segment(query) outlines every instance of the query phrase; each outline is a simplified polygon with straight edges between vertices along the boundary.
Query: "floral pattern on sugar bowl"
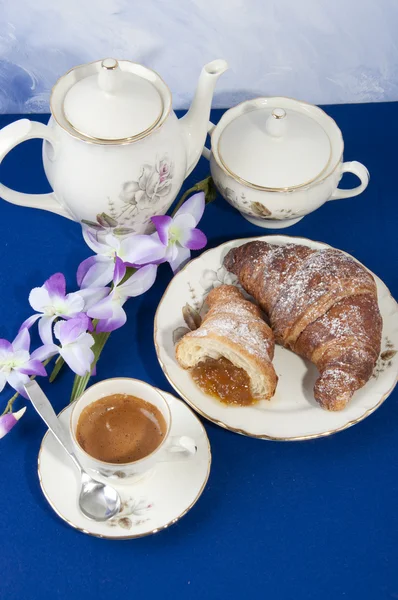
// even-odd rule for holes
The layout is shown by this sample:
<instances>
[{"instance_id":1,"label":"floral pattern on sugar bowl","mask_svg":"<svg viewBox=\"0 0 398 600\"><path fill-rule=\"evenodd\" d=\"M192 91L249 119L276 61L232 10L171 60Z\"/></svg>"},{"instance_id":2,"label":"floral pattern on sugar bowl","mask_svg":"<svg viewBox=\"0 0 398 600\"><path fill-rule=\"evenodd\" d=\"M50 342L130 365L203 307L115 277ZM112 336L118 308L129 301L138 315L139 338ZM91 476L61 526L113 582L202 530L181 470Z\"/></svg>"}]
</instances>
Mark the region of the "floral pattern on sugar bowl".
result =
<instances>
[{"instance_id":1,"label":"floral pattern on sugar bowl","mask_svg":"<svg viewBox=\"0 0 398 600\"><path fill-rule=\"evenodd\" d=\"M225 183L223 176L218 170L220 168L212 162L211 167L212 176L216 186L220 193L227 202L236 209L248 220L252 223L265 228L285 228L299 221L308 212L303 208L293 207L285 201L288 198L295 199L291 192L286 192L286 198L280 198L280 202L275 202L278 200L278 194L274 194L277 198L271 198L264 199L264 192L253 189L247 189L240 183L234 182L235 189L232 189L231 182Z\"/></svg>"}]
</instances>

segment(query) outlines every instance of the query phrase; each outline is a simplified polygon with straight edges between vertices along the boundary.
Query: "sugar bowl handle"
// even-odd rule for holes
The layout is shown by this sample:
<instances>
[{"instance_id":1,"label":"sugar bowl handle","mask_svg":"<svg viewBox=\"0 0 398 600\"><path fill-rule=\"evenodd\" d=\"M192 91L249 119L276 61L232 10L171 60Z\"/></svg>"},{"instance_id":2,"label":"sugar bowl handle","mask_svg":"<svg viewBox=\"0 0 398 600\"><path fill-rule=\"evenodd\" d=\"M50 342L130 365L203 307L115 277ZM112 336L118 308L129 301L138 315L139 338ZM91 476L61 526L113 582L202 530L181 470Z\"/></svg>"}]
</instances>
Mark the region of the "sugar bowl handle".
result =
<instances>
[{"instance_id":1,"label":"sugar bowl handle","mask_svg":"<svg viewBox=\"0 0 398 600\"><path fill-rule=\"evenodd\" d=\"M359 195L365 190L368 185L370 177L369 172L366 167L359 162L355 161L343 163L341 173L352 173L356 175L361 181L360 185L354 188L350 189L343 189L337 188L334 192L329 200L332 200L348 198Z\"/></svg>"},{"instance_id":2,"label":"sugar bowl handle","mask_svg":"<svg viewBox=\"0 0 398 600\"><path fill-rule=\"evenodd\" d=\"M21 119L4 127L0 132L0 164L6 155L15 147L22 142L34 138L41 138L47 140L55 149L56 143L53 133L49 127L39 122L31 121L27 119ZM40 194L29 194L16 191L11 189L0 183L0 197L9 202L21 206L46 210L50 211L70 219L73 219L72 215L58 202L54 193Z\"/></svg>"}]
</instances>

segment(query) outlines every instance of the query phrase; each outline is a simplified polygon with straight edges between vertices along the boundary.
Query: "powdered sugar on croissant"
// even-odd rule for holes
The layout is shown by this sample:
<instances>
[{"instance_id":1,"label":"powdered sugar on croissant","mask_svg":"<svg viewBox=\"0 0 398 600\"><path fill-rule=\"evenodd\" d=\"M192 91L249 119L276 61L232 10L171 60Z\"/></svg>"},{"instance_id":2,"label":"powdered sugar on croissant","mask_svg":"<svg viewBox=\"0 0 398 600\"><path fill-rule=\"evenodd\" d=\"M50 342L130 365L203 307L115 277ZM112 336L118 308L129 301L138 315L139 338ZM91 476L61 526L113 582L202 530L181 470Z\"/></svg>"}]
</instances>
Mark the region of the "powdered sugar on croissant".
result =
<instances>
[{"instance_id":1,"label":"powdered sugar on croissant","mask_svg":"<svg viewBox=\"0 0 398 600\"><path fill-rule=\"evenodd\" d=\"M235 274L246 291L251 294L268 315L277 341L313 362L321 372L314 389L314 396L321 406L329 410L339 410L345 407L355 391L364 385L370 378L380 351L382 322L377 300L377 291L373 277L364 267L340 251L332 249L315 250L308 247L294 244L279 246L260 241L250 242L232 250L226 256L224 264L227 269Z\"/></svg>"}]
</instances>

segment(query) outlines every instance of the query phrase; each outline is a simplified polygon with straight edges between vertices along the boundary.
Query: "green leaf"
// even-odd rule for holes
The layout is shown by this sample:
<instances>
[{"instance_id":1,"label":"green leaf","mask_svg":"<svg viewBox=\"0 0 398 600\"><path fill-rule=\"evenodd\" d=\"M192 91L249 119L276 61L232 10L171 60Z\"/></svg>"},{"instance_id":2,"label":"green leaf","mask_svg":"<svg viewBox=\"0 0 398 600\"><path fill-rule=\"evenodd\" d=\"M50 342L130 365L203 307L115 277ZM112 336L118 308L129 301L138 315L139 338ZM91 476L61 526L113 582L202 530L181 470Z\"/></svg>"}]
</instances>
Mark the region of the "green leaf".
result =
<instances>
[{"instance_id":1,"label":"green leaf","mask_svg":"<svg viewBox=\"0 0 398 600\"><path fill-rule=\"evenodd\" d=\"M129 279L137 270L136 268L132 267L128 267L127 266L125 275L123 279L119 285L120 285Z\"/></svg>"},{"instance_id":2,"label":"green leaf","mask_svg":"<svg viewBox=\"0 0 398 600\"><path fill-rule=\"evenodd\" d=\"M50 383L52 383L55 379L65 363L64 359L60 356L58 356L53 369L49 378Z\"/></svg>"},{"instance_id":3,"label":"green leaf","mask_svg":"<svg viewBox=\"0 0 398 600\"><path fill-rule=\"evenodd\" d=\"M174 209L172 214L174 215L188 197L198 192L203 191L205 195L205 205L209 204L215 200L217 196L217 190L215 186L214 182L211 176L209 176L196 184L184 193Z\"/></svg>"}]
</instances>

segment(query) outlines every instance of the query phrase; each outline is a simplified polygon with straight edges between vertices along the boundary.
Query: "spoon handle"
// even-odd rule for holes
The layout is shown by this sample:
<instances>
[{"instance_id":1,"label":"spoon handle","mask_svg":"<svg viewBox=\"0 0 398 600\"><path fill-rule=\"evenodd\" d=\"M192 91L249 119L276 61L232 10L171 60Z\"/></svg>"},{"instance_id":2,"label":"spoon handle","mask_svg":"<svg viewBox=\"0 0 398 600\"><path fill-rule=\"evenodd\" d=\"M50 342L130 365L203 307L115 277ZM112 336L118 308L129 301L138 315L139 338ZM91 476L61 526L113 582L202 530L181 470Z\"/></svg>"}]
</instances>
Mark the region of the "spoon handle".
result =
<instances>
[{"instance_id":1,"label":"spoon handle","mask_svg":"<svg viewBox=\"0 0 398 600\"><path fill-rule=\"evenodd\" d=\"M74 462L81 472L81 467L74 453L72 444L64 429L58 419L49 400L44 393L41 388L35 380L31 380L24 386L25 390L35 409L43 420L47 425L49 429L57 440Z\"/></svg>"}]
</instances>

